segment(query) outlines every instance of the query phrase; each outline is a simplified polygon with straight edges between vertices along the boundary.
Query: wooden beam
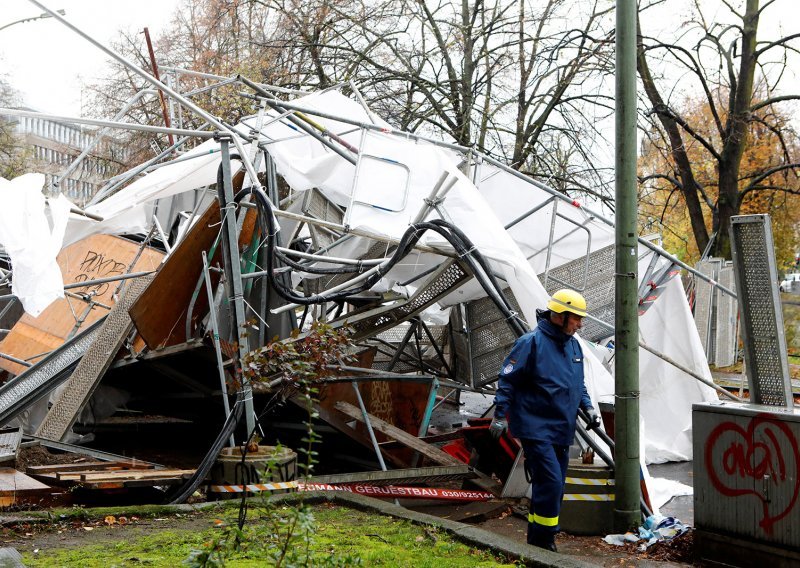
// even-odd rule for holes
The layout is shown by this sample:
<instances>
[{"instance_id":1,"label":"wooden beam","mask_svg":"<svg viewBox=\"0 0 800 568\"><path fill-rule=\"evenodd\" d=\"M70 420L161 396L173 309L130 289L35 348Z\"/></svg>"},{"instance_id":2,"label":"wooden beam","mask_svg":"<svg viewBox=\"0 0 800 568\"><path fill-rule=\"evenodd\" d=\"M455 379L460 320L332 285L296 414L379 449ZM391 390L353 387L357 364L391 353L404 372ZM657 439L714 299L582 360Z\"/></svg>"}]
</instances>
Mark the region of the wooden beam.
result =
<instances>
[{"instance_id":1,"label":"wooden beam","mask_svg":"<svg viewBox=\"0 0 800 568\"><path fill-rule=\"evenodd\" d=\"M431 460L441 465L464 465L463 463L440 449L427 443L412 435L372 415L368 414L367 415L373 428L427 457ZM364 422L364 417L360 409L344 401L340 401L336 403L335 408L354 419Z\"/></svg>"}]
</instances>

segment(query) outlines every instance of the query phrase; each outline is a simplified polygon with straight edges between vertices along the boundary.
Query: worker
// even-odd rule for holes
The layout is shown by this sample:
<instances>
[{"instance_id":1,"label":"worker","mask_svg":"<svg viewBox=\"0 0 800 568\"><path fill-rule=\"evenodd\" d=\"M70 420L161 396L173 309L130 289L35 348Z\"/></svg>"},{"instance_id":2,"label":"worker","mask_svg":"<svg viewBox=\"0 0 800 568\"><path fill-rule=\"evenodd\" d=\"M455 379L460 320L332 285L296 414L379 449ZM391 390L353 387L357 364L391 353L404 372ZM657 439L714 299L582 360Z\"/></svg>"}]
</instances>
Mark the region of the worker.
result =
<instances>
[{"instance_id":1,"label":"worker","mask_svg":"<svg viewBox=\"0 0 800 568\"><path fill-rule=\"evenodd\" d=\"M583 352L575 334L581 328L586 312L586 299L575 290L563 289L554 293L548 302L546 310L537 310L537 328L517 339L500 372L495 401L496 409L489 431L496 440L510 427L510 432L521 441L532 489L528 525L527 540L529 544L556 552L555 537L559 530L559 515L569 459L569 449L575 434L577 412L580 406L589 415L591 428L599 426L600 417L593 407L584 382Z\"/></svg>"}]
</instances>

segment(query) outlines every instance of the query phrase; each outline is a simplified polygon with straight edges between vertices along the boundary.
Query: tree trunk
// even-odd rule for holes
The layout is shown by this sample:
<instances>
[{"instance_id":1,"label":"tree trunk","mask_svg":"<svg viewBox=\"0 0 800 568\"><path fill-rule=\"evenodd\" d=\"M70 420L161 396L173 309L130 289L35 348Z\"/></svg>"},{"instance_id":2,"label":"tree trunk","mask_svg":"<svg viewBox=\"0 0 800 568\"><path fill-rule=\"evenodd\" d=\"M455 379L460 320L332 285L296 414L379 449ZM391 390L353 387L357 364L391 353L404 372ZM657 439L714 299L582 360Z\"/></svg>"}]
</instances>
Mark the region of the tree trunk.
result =
<instances>
[{"instance_id":1,"label":"tree trunk","mask_svg":"<svg viewBox=\"0 0 800 568\"><path fill-rule=\"evenodd\" d=\"M698 193L698 185L693 172L678 125L668 114L659 111L667 108L652 78L646 58L641 37L641 29L637 18L638 41L637 46L637 68L647 95L657 114L659 119L669 138L671 154L677 174L681 181L680 189L687 207L693 234L698 249L701 253L707 246L709 238Z\"/></svg>"},{"instance_id":2,"label":"tree trunk","mask_svg":"<svg viewBox=\"0 0 800 568\"><path fill-rule=\"evenodd\" d=\"M718 228L714 254L727 259L731 259L730 230L730 218L738 213L740 201L739 196L739 175L742 157L747 143L748 125L751 119L750 107L752 103L754 75L757 62L756 53L756 38L759 15L759 0L747 0L746 9L743 19L740 66L737 84L734 93L724 139L723 148L719 162L719 192L716 224Z\"/></svg>"}]
</instances>

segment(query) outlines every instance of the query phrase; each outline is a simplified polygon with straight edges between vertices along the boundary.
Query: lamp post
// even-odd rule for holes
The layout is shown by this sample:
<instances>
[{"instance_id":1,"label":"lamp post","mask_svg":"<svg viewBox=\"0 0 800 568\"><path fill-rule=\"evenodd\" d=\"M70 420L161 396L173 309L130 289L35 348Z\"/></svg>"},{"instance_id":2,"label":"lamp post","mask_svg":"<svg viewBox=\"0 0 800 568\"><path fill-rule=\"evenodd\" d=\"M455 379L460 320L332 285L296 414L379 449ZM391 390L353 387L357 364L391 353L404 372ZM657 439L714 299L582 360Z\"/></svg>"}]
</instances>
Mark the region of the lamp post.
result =
<instances>
[{"instance_id":1,"label":"lamp post","mask_svg":"<svg viewBox=\"0 0 800 568\"><path fill-rule=\"evenodd\" d=\"M4 25L0 27L0 31L1 31L16 24L28 22L46 18L53 17L48 13L39 14L41 15L20 19ZM66 14L64 9L61 9L56 11L58 14L62 15Z\"/></svg>"}]
</instances>

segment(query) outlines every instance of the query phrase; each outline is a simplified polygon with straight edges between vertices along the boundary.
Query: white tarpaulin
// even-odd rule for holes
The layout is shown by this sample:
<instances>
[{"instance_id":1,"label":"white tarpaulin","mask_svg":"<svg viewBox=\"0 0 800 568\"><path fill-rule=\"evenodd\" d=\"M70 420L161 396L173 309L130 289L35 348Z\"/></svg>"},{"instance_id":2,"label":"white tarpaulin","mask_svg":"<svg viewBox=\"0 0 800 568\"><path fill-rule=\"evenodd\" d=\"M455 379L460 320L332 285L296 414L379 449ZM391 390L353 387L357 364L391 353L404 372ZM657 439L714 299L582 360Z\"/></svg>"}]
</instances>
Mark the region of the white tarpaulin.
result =
<instances>
[{"instance_id":1,"label":"white tarpaulin","mask_svg":"<svg viewBox=\"0 0 800 568\"><path fill-rule=\"evenodd\" d=\"M13 271L12 291L20 300L27 313L37 316L55 299L64 297L62 274L56 261L56 257L61 248L72 202L62 195L49 201L48 207L42 191L45 181L44 174L25 174L10 181L0 177L0 242L9 256Z\"/></svg>"},{"instance_id":2,"label":"white tarpaulin","mask_svg":"<svg viewBox=\"0 0 800 568\"><path fill-rule=\"evenodd\" d=\"M640 411L646 426L645 450L648 463L659 463L692 459L692 423L691 412L692 404L719 400L715 390L645 350L640 348L639 352L640 382ZM640 338L643 343L710 381L712 377L679 278L674 278L665 285L665 291L645 314L639 318Z\"/></svg>"}]
</instances>

